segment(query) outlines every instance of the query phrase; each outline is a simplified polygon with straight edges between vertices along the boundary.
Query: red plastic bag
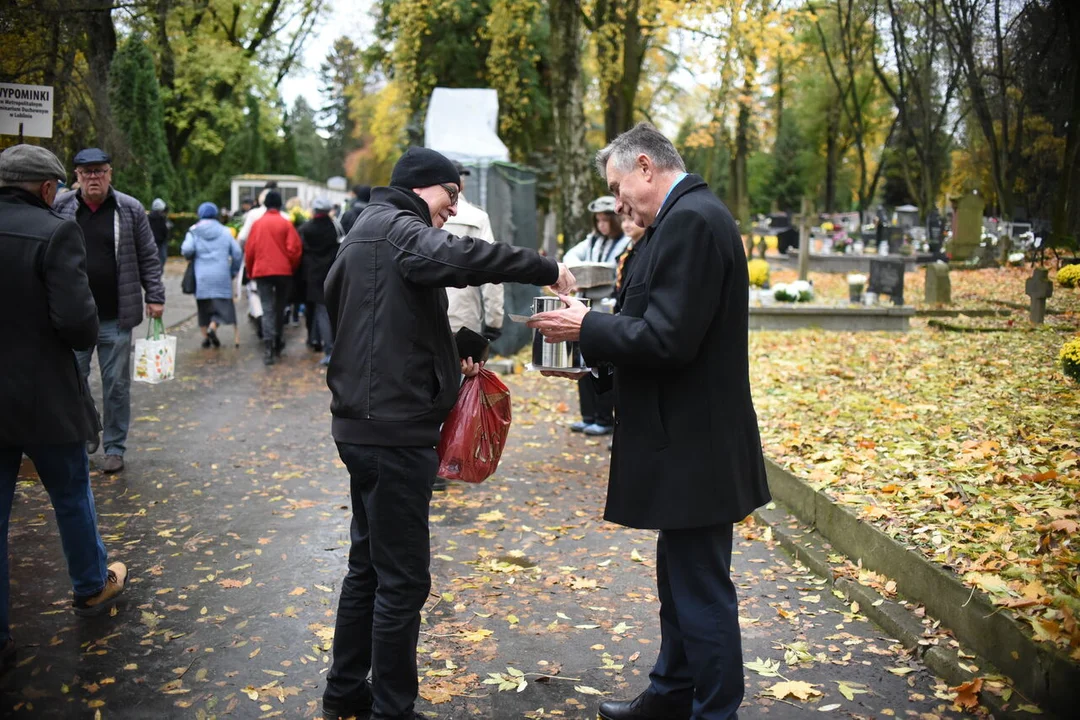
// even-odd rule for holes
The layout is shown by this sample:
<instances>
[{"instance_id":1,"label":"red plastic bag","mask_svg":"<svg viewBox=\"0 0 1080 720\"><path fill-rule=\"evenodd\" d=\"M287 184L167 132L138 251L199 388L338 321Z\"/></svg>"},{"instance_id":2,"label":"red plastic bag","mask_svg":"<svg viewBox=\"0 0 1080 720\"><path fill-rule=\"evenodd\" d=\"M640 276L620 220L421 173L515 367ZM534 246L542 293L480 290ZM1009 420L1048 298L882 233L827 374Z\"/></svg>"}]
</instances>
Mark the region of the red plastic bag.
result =
<instances>
[{"instance_id":1,"label":"red plastic bag","mask_svg":"<svg viewBox=\"0 0 1080 720\"><path fill-rule=\"evenodd\" d=\"M437 451L440 459L438 476L447 479L478 483L491 476L497 469L511 423L511 403L509 390L493 372L482 368L477 375L464 380L455 404L443 426Z\"/></svg>"}]
</instances>

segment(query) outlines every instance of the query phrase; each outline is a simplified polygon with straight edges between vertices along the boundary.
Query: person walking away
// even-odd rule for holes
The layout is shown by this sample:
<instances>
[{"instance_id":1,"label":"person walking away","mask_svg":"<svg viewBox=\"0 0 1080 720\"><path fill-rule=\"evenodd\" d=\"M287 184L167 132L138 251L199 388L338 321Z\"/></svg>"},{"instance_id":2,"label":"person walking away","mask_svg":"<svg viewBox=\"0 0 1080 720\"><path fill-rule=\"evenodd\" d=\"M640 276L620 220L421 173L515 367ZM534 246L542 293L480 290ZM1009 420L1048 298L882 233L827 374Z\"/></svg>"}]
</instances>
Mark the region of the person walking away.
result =
<instances>
[{"instance_id":1,"label":"person walking away","mask_svg":"<svg viewBox=\"0 0 1080 720\"><path fill-rule=\"evenodd\" d=\"M457 399L460 374L475 375L480 366L459 358L447 318L446 287L501 282L552 285L561 293L573 289L574 279L566 268L532 250L451 235L442 228L454 214L460 191L458 171L448 159L431 149L409 148L393 167L390 186L373 188L371 201L342 244L324 285L335 342L326 378L332 393L332 433L350 477L352 502L351 547L337 611L332 664L323 698L323 717L335 719L371 712L372 720L413 720L418 687L416 654L421 610L430 592L428 508L438 461L436 450L440 428Z\"/></svg>"},{"instance_id":2,"label":"person walking away","mask_svg":"<svg viewBox=\"0 0 1080 720\"><path fill-rule=\"evenodd\" d=\"M313 202L314 216L299 229L303 247L303 265L306 276L306 293L305 304L313 315L316 331L324 355L319 364L323 366L328 365L334 345L333 334L325 300L324 284L331 265L338 249L338 228L330 214L331 205L328 199L320 197Z\"/></svg>"},{"instance_id":3,"label":"person walking away","mask_svg":"<svg viewBox=\"0 0 1080 720\"><path fill-rule=\"evenodd\" d=\"M239 330L233 298L233 280L239 273L242 266L242 255L239 245L228 228L218 220L218 207L209 201L199 205L197 212L199 219L187 232L181 248L181 253L185 258L194 260L198 322L203 337L202 348L220 348L217 330L223 323L234 327L234 347L239 347Z\"/></svg>"},{"instance_id":4,"label":"person walking away","mask_svg":"<svg viewBox=\"0 0 1080 720\"><path fill-rule=\"evenodd\" d=\"M80 186L78 191L61 195L55 201L55 211L66 219L76 221L82 230L86 245L88 280L97 306L99 321L99 339L94 348L76 352L81 371L88 379L93 351L97 351L103 388L104 444L105 459L102 468L105 473L123 471L127 437L130 425L131 349L131 330L142 322L144 293L146 316L161 319L164 310L165 292L159 255L144 207L138 200L111 187L110 156L99 148L88 148L77 153L74 158L75 170ZM98 443L95 437L88 445L88 452L96 451Z\"/></svg>"},{"instance_id":5,"label":"person walking away","mask_svg":"<svg viewBox=\"0 0 1080 720\"><path fill-rule=\"evenodd\" d=\"M735 719L745 691L736 588L730 576L733 525L770 500L758 427L750 390L748 348L748 280L746 256L735 220L701 177L687 174L681 157L667 138L644 122L617 137L597 155L596 165L617 200L617 208L648 231L637 245L613 314L594 312L569 297L565 309L539 314L528 322L551 342L578 340L586 362L616 388L617 409L605 519L625 526L658 530L656 566L662 644L647 689L632 701L605 701L598 706L601 720Z\"/></svg>"},{"instance_id":6,"label":"person walking away","mask_svg":"<svg viewBox=\"0 0 1080 720\"><path fill-rule=\"evenodd\" d=\"M159 258L163 275L167 258L169 237L173 225L167 215L167 206L164 200L156 197L151 204L151 210L147 217L158 251Z\"/></svg>"},{"instance_id":7,"label":"person walking away","mask_svg":"<svg viewBox=\"0 0 1080 720\"><path fill-rule=\"evenodd\" d=\"M455 333L463 327L467 327L492 342L501 336L504 317L504 289L501 284L487 283L478 288L470 287L461 288L447 287L448 315L451 331ZM466 177L472 173L459 163L453 162L460 175L459 184L461 188L455 215L446 222L442 228L458 237L473 237L492 243L496 242L492 230L489 216L485 211L469 202L465 196Z\"/></svg>"},{"instance_id":8,"label":"person walking away","mask_svg":"<svg viewBox=\"0 0 1080 720\"><path fill-rule=\"evenodd\" d=\"M237 280L238 286L235 295L239 296L240 292L246 290L247 308L248 316L254 326L258 338L263 341L262 324L263 309L257 290L257 285L253 279L249 278L245 269ZM266 210L264 203L266 195L277 188L277 182L272 180L267 182L256 198L257 204L248 207L243 214L243 222L236 237L242 252L246 250L246 244L254 223L264 215Z\"/></svg>"},{"instance_id":9,"label":"person walking away","mask_svg":"<svg viewBox=\"0 0 1080 720\"><path fill-rule=\"evenodd\" d=\"M370 186L358 184L353 186L352 191L353 195L353 199L348 208L340 219L341 225L345 233L349 232L363 210L369 204L372 190Z\"/></svg>"},{"instance_id":10,"label":"person walking away","mask_svg":"<svg viewBox=\"0 0 1080 720\"><path fill-rule=\"evenodd\" d=\"M98 531L85 442L97 436L98 422L84 376L75 363L73 352L90 350L99 339L99 318L86 273L86 249L80 227L49 208L65 175L64 167L52 152L38 146L16 145L0 153L0 292L7 307L17 306L20 311L0 314L0 333L6 339L0 345L0 452L0 671L14 664L16 645L9 626L10 598L8 531L16 483L24 452L31 459L52 503L74 593L73 608L77 615L96 615L109 609L126 587L127 569L121 561L107 564L106 551Z\"/></svg>"},{"instance_id":11,"label":"person walking away","mask_svg":"<svg viewBox=\"0 0 1080 720\"><path fill-rule=\"evenodd\" d=\"M567 251L564 260L569 267L582 263L602 263L614 269L618 259L626 250L631 241L623 232L621 222L615 211L615 197L603 196L592 201L587 208L593 215L593 231L582 241ZM570 431L595 436L612 434L614 426L614 398L611 392L599 392L590 376L579 380L578 386L581 420L570 424ZM611 294L612 286L606 286L596 291L585 290L585 295L595 302Z\"/></svg>"},{"instance_id":12,"label":"person walking away","mask_svg":"<svg viewBox=\"0 0 1080 720\"><path fill-rule=\"evenodd\" d=\"M305 318L305 323L307 334L307 347L314 349L313 342L314 325L312 314L305 305L306 291L306 278L304 270L305 260L302 255L300 264L295 270L290 287L290 299L287 305L285 322L296 326L300 323L301 307ZM299 197L292 197L285 204L283 215L290 219L297 231L311 216L303 207Z\"/></svg>"},{"instance_id":13,"label":"person walking away","mask_svg":"<svg viewBox=\"0 0 1080 720\"><path fill-rule=\"evenodd\" d=\"M280 194L274 189L266 194L264 201L265 212L253 225L244 252L245 264L248 276L256 282L260 301L263 308L262 327L265 348L264 365L272 365L284 349L284 311L289 300L292 276L300 262L302 254L302 244L293 223L281 213L282 201Z\"/></svg>"}]
</instances>

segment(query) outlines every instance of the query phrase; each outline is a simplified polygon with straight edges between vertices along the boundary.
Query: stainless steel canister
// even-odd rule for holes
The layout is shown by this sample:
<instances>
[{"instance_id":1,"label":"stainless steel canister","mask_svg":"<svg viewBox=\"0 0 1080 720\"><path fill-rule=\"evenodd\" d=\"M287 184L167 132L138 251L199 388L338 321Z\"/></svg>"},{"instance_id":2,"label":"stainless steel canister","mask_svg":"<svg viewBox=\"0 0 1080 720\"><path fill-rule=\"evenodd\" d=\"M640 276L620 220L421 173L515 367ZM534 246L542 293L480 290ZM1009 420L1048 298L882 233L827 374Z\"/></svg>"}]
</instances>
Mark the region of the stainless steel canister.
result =
<instances>
[{"instance_id":1,"label":"stainless steel canister","mask_svg":"<svg viewBox=\"0 0 1080 720\"><path fill-rule=\"evenodd\" d=\"M532 350L532 363L535 367L547 369L572 369L585 367L585 363L581 355L579 343L566 341L557 343L547 343L538 330L534 330L534 334ZM558 297L544 296L534 298L534 314L547 311L563 309L565 306ZM577 298L587 306L591 306L591 300L587 298Z\"/></svg>"}]
</instances>

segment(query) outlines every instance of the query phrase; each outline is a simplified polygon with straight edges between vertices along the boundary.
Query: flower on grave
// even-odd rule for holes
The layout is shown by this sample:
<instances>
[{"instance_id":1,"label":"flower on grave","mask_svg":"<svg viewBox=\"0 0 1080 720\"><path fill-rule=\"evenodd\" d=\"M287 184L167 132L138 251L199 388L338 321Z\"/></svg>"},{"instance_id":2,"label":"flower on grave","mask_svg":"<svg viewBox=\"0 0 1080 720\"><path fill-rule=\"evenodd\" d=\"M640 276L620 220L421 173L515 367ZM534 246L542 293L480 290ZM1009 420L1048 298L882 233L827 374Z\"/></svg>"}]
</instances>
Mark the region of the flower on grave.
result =
<instances>
[{"instance_id":1,"label":"flower on grave","mask_svg":"<svg viewBox=\"0 0 1080 720\"><path fill-rule=\"evenodd\" d=\"M777 301L784 302L808 302L813 299L813 289L809 282L803 281L796 281L788 284L779 284L774 287L773 296Z\"/></svg>"},{"instance_id":2,"label":"flower on grave","mask_svg":"<svg viewBox=\"0 0 1080 720\"><path fill-rule=\"evenodd\" d=\"M1080 337L1076 337L1063 345L1059 353L1059 358L1063 371L1076 382L1080 382Z\"/></svg>"},{"instance_id":3,"label":"flower on grave","mask_svg":"<svg viewBox=\"0 0 1080 720\"><path fill-rule=\"evenodd\" d=\"M1070 288L1074 288L1080 286L1080 265L1073 264L1061 268L1057 274L1057 282L1061 287Z\"/></svg>"},{"instance_id":4,"label":"flower on grave","mask_svg":"<svg viewBox=\"0 0 1080 720\"><path fill-rule=\"evenodd\" d=\"M1009 266L1018 266L1022 265L1025 259L1025 252L1016 252L1008 255L1007 259Z\"/></svg>"},{"instance_id":5,"label":"flower on grave","mask_svg":"<svg viewBox=\"0 0 1080 720\"><path fill-rule=\"evenodd\" d=\"M748 266L749 282L751 286L760 288L764 287L769 283L770 275L770 268L768 262L763 259L757 258L748 261Z\"/></svg>"},{"instance_id":6,"label":"flower on grave","mask_svg":"<svg viewBox=\"0 0 1080 720\"><path fill-rule=\"evenodd\" d=\"M849 285L860 286L865 286L868 277L864 274L853 273L847 275L847 281Z\"/></svg>"}]
</instances>

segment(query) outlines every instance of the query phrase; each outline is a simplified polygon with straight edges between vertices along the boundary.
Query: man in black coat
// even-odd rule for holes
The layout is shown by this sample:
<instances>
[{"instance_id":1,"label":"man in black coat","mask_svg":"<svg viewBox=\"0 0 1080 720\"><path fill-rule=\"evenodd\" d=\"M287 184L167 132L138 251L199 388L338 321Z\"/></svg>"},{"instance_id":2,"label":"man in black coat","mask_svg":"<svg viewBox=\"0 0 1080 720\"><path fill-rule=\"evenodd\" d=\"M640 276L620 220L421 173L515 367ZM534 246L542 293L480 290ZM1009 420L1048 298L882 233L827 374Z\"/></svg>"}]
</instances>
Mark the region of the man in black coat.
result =
<instances>
[{"instance_id":1,"label":"man in black coat","mask_svg":"<svg viewBox=\"0 0 1080 720\"><path fill-rule=\"evenodd\" d=\"M95 615L108 609L124 589L127 572L123 563L106 564L106 552L98 532L85 443L100 429L85 380L77 366L74 351L91 348L98 340L98 312L88 283L84 238L78 225L62 218L49 208L66 173L54 154L38 146L16 145L0 153L0 302L13 311L0 313L0 472L0 666L13 659L14 647L8 620L9 604L8 527L16 482L23 454L29 456L52 501L75 595L74 610L79 615Z\"/></svg>"},{"instance_id":2,"label":"man in black coat","mask_svg":"<svg viewBox=\"0 0 1080 720\"><path fill-rule=\"evenodd\" d=\"M314 216L300 227L298 231L303 244L303 257L302 271L305 275L306 294L305 302L308 307L312 308L315 327L314 336L325 355L319 363L324 366L328 365L333 346L333 334L326 305L325 295L323 286L337 251L339 241L338 228L330 214L331 204L326 198L319 197L313 203L312 208Z\"/></svg>"},{"instance_id":3,"label":"man in black coat","mask_svg":"<svg viewBox=\"0 0 1080 720\"><path fill-rule=\"evenodd\" d=\"M628 527L658 529L657 574L662 643L649 688L631 702L601 702L598 716L606 720L725 720L736 716L744 691L737 597L730 575L733 525L770 500L748 373L748 277L745 253L733 217L698 175L688 175L674 146L653 127L643 123L621 135L597 155L597 167L618 201L618 210L646 229L618 296L616 314L593 312L567 297L568 308L539 315L529 323L550 341L579 340L586 362L607 381L610 367L616 395L616 421L605 519Z\"/></svg>"},{"instance_id":4,"label":"man in black coat","mask_svg":"<svg viewBox=\"0 0 1080 720\"><path fill-rule=\"evenodd\" d=\"M333 720L371 712L371 720L413 720L418 689L416 655L421 610L430 592L428 507L438 466L436 450L442 425L457 400L461 374L476 375L478 365L459 359L447 314L446 288L505 282L552 286L561 293L571 291L575 280L566 267L529 249L467 237L459 238L441 228L456 212L461 177L450 160L431 149L409 148L392 170L390 187L375 187L370 202L344 240L327 276L324 290L336 342L326 377L332 393L332 435L350 475L353 511L348 572L342 585L333 644L333 660L323 698L324 717Z\"/></svg>"}]
</instances>

